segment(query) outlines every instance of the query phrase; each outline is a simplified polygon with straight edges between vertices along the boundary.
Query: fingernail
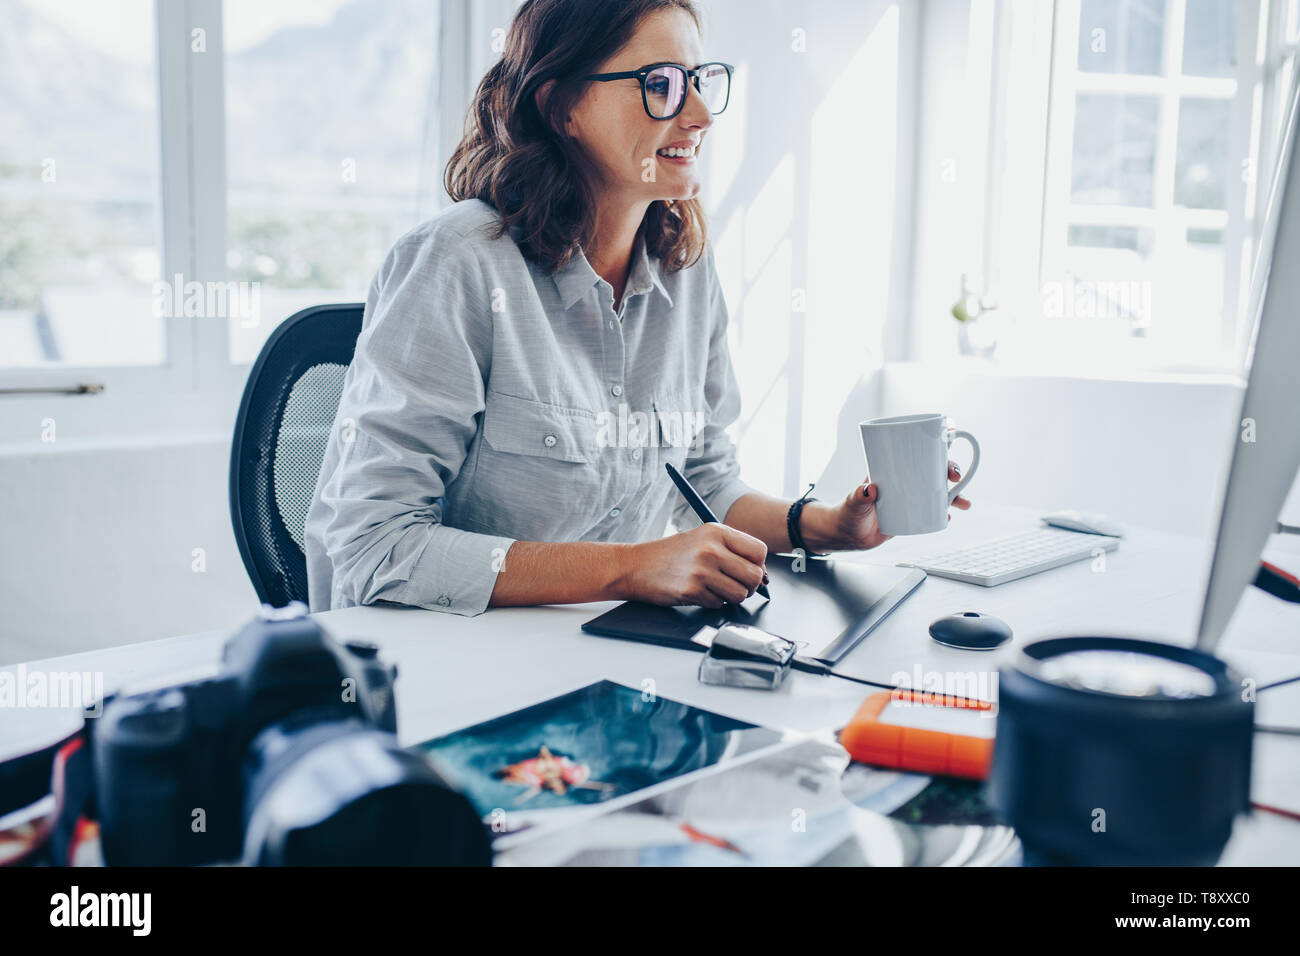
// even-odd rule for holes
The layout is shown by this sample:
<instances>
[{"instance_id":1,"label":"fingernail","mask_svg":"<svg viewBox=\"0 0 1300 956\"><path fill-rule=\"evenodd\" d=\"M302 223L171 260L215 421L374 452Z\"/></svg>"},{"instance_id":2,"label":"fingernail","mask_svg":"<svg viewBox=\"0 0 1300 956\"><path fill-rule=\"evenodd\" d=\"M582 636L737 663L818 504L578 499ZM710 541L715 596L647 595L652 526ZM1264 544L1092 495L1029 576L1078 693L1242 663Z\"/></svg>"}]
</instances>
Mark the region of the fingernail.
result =
<instances>
[{"instance_id":1,"label":"fingernail","mask_svg":"<svg viewBox=\"0 0 1300 956\"><path fill-rule=\"evenodd\" d=\"M770 581L769 577L765 572L762 580L764 585L768 584Z\"/></svg>"}]
</instances>

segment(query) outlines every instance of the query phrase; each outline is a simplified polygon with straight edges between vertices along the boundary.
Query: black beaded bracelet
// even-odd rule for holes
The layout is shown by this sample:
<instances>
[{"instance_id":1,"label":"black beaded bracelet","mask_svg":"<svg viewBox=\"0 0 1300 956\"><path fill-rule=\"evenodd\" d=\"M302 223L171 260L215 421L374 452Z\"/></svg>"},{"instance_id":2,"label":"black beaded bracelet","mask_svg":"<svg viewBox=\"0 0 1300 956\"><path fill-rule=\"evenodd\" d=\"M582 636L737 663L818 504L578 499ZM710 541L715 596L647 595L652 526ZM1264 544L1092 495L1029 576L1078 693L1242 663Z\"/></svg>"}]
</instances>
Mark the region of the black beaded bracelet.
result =
<instances>
[{"instance_id":1,"label":"black beaded bracelet","mask_svg":"<svg viewBox=\"0 0 1300 956\"><path fill-rule=\"evenodd\" d=\"M801 551L807 556L820 556L810 550L806 545L802 537L799 526L801 514L805 503L819 499L808 497L816 483L812 483L808 488L804 495L792 503L787 513L787 529L792 551Z\"/></svg>"}]
</instances>

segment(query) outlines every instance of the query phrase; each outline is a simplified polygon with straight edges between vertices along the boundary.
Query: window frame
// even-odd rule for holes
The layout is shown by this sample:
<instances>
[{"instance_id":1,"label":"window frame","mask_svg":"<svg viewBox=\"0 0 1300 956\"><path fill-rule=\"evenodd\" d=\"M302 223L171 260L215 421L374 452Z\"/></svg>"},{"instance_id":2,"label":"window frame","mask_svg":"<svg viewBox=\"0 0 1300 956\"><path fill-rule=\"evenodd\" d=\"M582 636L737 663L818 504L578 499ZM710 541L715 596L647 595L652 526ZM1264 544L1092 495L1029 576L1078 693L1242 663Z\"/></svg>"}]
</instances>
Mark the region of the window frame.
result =
<instances>
[{"instance_id":1,"label":"window frame","mask_svg":"<svg viewBox=\"0 0 1300 956\"><path fill-rule=\"evenodd\" d=\"M1225 264L1221 323L1217 343L1206 343L1205 352L1219 352L1232 344L1241 315L1240 302L1243 217L1249 216L1241 177L1228 176L1224 211L1178 206L1175 201L1175 175L1181 98L1188 97L1225 101L1230 104L1229 155L1239 143L1249 155L1249 124L1252 94L1256 84L1255 67L1253 52L1259 6L1251 0L1240 0L1238 7L1238 71L1232 78L1187 77L1181 74L1187 0L1166 0L1161 72L1152 76L1084 72L1077 68L1081 0L1056 0L1042 240L1039 284L1066 276L1066 229L1073 223L1153 228L1155 248L1168 247L1170 239L1191 229L1223 230ZM1154 164L1153 203L1152 207L1107 206L1072 203L1070 193L1076 95L1093 92L1155 96L1159 105Z\"/></svg>"},{"instance_id":2,"label":"window frame","mask_svg":"<svg viewBox=\"0 0 1300 956\"><path fill-rule=\"evenodd\" d=\"M1161 75L1133 83L1133 76L1081 73L1077 68L1080 0L1056 0L1032 10L999 0L995 59L1014 80L1002 83L990 105L991 138L1005 156L1004 141L1041 143L1042 153L989 166L989 192L997 197L986 224L984 284L1000 301L1000 308L1019 323L1010 336L1047 337L1044 313L1042 293L1045 282L1064 276L1065 229L1070 222L1147 225L1178 220L1178 228L1223 228L1225 252L1224 311L1217 341L1206 342L1202 359L1192 364L1152 352L1146 339L1128 334L1119 339L1108 374L1192 372L1239 374L1249 333L1246 310L1251 268L1261 223L1271 151L1266 134L1274 132L1267 120L1270 101L1276 103L1281 61L1295 62L1295 40L1287 44L1276 26L1294 0L1241 0L1238 8L1237 75L1230 78L1181 77L1185 0L1168 0ZM1161 138L1156 161L1156 207L1135 217L1128 207L1071 206L1069 195L1075 95L1080 91L1147 92L1161 96ZM1167 105L1186 95L1228 99L1231 85L1231 143L1246 145L1240 155L1254 159L1255 177L1228 176L1227 211L1174 207L1172 176L1175 167L1178 117ZM1038 346L1020 343L1030 356ZM1072 358L1057 362L1067 371ZM1060 233L1055 249L1048 238ZM1130 218L1114 218L1116 210Z\"/></svg>"},{"instance_id":3,"label":"window frame","mask_svg":"<svg viewBox=\"0 0 1300 956\"><path fill-rule=\"evenodd\" d=\"M192 18L191 3L213 0L153 0L154 72L157 84L157 137L155 144L160 161L156 214L162 280L178 272L191 274L188 228L191 187L185 174L190 146L187 130L188 69L183 57L177 55L175 44L168 41L188 34ZM194 351L190 344L194 320L182 316L164 319L164 360L158 364L120 365L58 365L0 367L0 388L57 391L83 384L101 385L116 392L173 391L192 386L194 378ZM169 162L169 158L186 156L185 165Z\"/></svg>"},{"instance_id":4,"label":"window frame","mask_svg":"<svg viewBox=\"0 0 1300 956\"><path fill-rule=\"evenodd\" d=\"M177 274L199 283L227 281L228 207L226 168L224 0L153 0L159 162L158 205L161 281L171 281ZM108 433L166 433L224 429L234 417L233 396L239 395L252 363L232 359L227 319L177 316L165 319L165 359L157 365L98 365L0 366L0 439L0 443L32 441L38 434L41 418L57 407L60 435L99 436ZM459 138L461 121L475 85L499 51L493 49L515 9L510 0L440 0L438 111L438 169L444 165ZM103 385L103 392L65 396L80 385ZM191 53L195 30L203 30L204 53ZM449 199L437 189L437 208L445 206ZM473 42L487 36L492 42Z\"/></svg>"}]
</instances>

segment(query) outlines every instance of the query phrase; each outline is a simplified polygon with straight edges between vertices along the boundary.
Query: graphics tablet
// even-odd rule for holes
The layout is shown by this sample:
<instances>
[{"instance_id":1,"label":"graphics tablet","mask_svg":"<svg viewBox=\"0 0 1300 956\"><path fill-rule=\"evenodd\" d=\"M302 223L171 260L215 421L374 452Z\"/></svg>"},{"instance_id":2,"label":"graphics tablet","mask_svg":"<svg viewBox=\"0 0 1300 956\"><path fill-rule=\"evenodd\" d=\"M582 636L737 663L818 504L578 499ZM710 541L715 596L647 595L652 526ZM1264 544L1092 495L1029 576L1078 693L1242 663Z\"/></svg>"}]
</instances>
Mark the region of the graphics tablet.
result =
<instances>
[{"instance_id":1,"label":"graphics tablet","mask_svg":"<svg viewBox=\"0 0 1300 956\"><path fill-rule=\"evenodd\" d=\"M705 625L716 627L725 622L748 623L802 644L799 654L835 664L862 640L926 578L919 569L862 564L813 556L803 560L803 571L793 571L794 554L769 554L766 562L772 598L771 602L755 594L741 604L715 609L692 606L664 607L638 602L626 602L582 624L585 633L701 651L706 648L690 640Z\"/></svg>"}]
</instances>

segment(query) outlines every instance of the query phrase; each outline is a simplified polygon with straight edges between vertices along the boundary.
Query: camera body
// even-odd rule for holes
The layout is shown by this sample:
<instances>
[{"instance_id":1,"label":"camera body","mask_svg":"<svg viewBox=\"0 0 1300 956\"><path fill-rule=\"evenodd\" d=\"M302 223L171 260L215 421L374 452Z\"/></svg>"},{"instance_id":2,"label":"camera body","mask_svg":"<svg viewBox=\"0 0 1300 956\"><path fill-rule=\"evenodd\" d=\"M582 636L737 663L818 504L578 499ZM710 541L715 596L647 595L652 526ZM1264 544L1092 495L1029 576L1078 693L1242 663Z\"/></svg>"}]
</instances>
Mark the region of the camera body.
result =
<instances>
[{"instance_id":1,"label":"camera body","mask_svg":"<svg viewBox=\"0 0 1300 956\"><path fill-rule=\"evenodd\" d=\"M267 611L227 641L219 674L211 678L109 699L91 734L94 769L94 801L105 861L111 865L173 865L240 861L257 864L293 863L430 862L429 854L446 862L484 862L491 857L482 823L468 801L449 787L427 761L396 746L395 669L379 660L377 646L361 642L337 643L297 604L284 611ZM421 840L411 840L399 828L429 810L443 815L440 828L419 821Z\"/></svg>"}]
</instances>

